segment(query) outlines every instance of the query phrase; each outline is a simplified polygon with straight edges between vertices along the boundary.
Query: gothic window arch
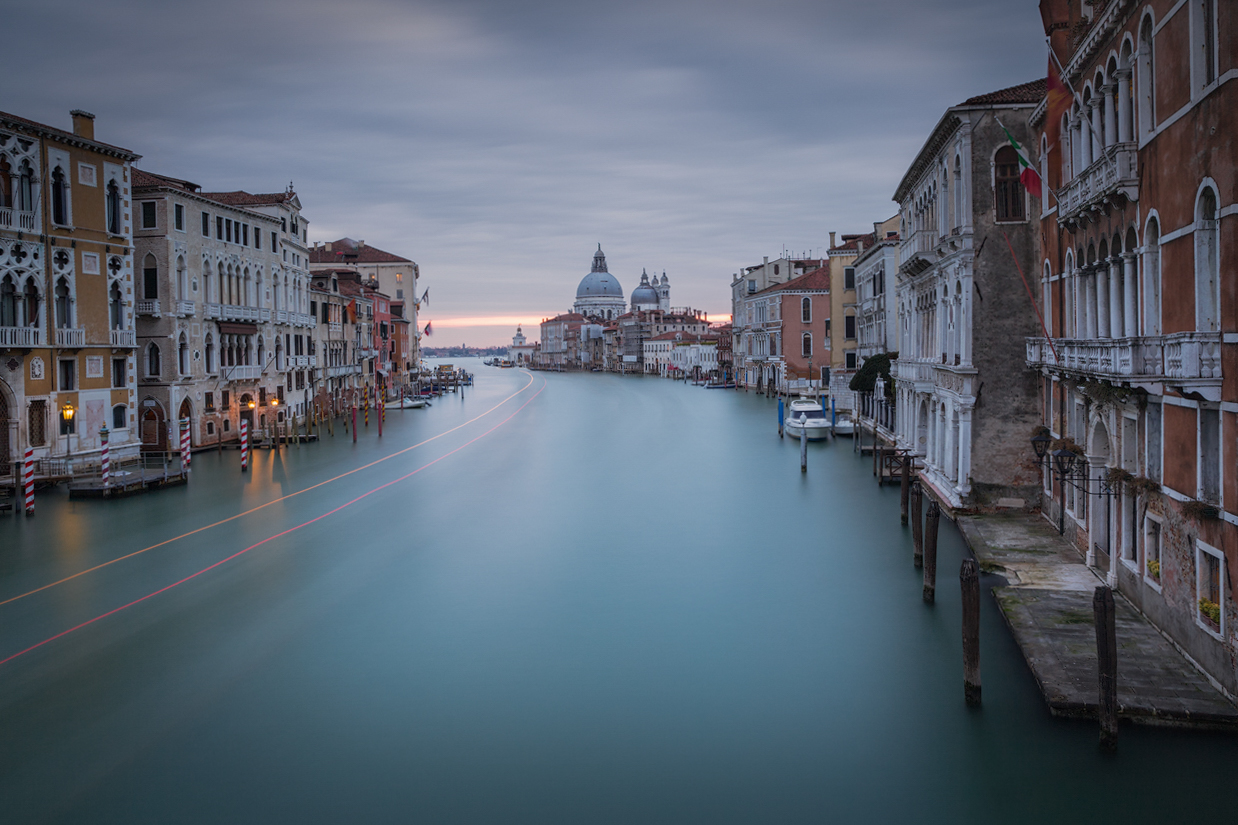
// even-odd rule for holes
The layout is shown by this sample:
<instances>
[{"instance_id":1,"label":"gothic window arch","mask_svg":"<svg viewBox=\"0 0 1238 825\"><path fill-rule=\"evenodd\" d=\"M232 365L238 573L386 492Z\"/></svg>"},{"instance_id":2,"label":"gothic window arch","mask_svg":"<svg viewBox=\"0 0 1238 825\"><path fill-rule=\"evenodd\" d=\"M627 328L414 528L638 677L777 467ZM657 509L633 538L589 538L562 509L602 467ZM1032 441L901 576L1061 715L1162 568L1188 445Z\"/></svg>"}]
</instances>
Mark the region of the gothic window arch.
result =
<instances>
[{"instance_id":1,"label":"gothic window arch","mask_svg":"<svg viewBox=\"0 0 1238 825\"><path fill-rule=\"evenodd\" d=\"M810 323L812 320L812 303L809 297L806 296L801 298L801 319L803 323Z\"/></svg>"},{"instance_id":2,"label":"gothic window arch","mask_svg":"<svg viewBox=\"0 0 1238 825\"><path fill-rule=\"evenodd\" d=\"M52 220L56 225L68 225L68 183L63 168L57 165L52 171L51 194Z\"/></svg>"},{"instance_id":3,"label":"gothic window arch","mask_svg":"<svg viewBox=\"0 0 1238 825\"><path fill-rule=\"evenodd\" d=\"M177 297L181 300L189 300L188 278L185 261L183 256L178 256L176 263L176 277Z\"/></svg>"},{"instance_id":4,"label":"gothic window arch","mask_svg":"<svg viewBox=\"0 0 1238 825\"><path fill-rule=\"evenodd\" d=\"M1006 145L998 148L994 158L996 220L1000 222L1019 222L1026 219L1025 199L1024 188L1019 178L1020 170L1018 156L1013 146Z\"/></svg>"},{"instance_id":5,"label":"gothic window arch","mask_svg":"<svg viewBox=\"0 0 1238 825\"><path fill-rule=\"evenodd\" d=\"M34 175L33 168L28 161L23 161L19 169L18 185L16 195L16 208L21 211L33 211L34 207Z\"/></svg>"},{"instance_id":6,"label":"gothic window arch","mask_svg":"<svg viewBox=\"0 0 1238 825\"><path fill-rule=\"evenodd\" d=\"M159 296L158 293L158 266L155 257L149 253L143 258L143 298L147 300L157 300Z\"/></svg>"},{"instance_id":7,"label":"gothic window arch","mask_svg":"<svg viewBox=\"0 0 1238 825\"><path fill-rule=\"evenodd\" d=\"M1142 264L1144 307L1144 335L1161 335L1161 267L1159 218L1155 213L1150 215L1145 226Z\"/></svg>"},{"instance_id":8,"label":"gothic window arch","mask_svg":"<svg viewBox=\"0 0 1238 825\"><path fill-rule=\"evenodd\" d=\"M161 357L158 345L153 341L148 344L146 355L146 373L148 377L157 378L161 376Z\"/></svg>"},{"instance_id":9,"label":"gothic window arch","mask_svg":"<svg viewBox=\"0 0 1238 825\"><path fill-rule=\"evenodd\" d=\"M6 274L0 280L0 327L18 327L18 314L19 301L16 283L11 275Z\"/></svg>"},{"instance_id":10,"label":"gothic window arch","mask_svg":"<svg viewBox=\"0 0 1238 825\"><path fill-rule=\"evenodd\" d=\"M1195 209L1195 257L1196 331L1214 332L1219 330L1220 288L1217 199L1215 185L1209 180L1202 187L1197 197Z\"/></svg>"},{"instance_id":11,"label":"gothic window arch","mask_svg":"<svg viewBox=\"0 0 1238 825\"><path fill-rule=\"evenodd\" d=\"M1147 138L1156 126L1155 107L1156 100L1155 89L1154 26L1152 15L1148 13L1141 22L1139 38L1139 49L1137 55L1137 84L1138 120L1141 137Z\"/></svg>"},{"instance_id":12,"label":"gothic window arch","mask_svg":"<svg viewBox=\"0 0 1238 825\"><path fill-rule=\"evenodd\" d=\"M113 281L110 286L108 293L109 297L109 322L110 328L118 330L123 328L124 323L123 302L123 297L119 281Z\"/></svg>"},{"instance_id":13,"label":"gothic window arch","mask_svg":"<svg viewBox=\"0 0 1238 825\"><path fill-rule=\"evenodd\" d=\"M186 376L190 374L191 370L190 366L189 349L186 335L182 332L179 336L177 350L178 370L181 376Z\"/></svg>"},{"instance_id":14,"label":"gothic window arch","mask_svg":"<svg viewBox=\"0 0 1238 825\"><path fill-rule=\"evenodd\" d=\"M215 355L215 346L213 334L207 333L205 340L204 348L205 358L205 370L208 374L212 374L216 372Z\"/></svg>"},{"instance_id":15,"label":"gothic window arch","mask_svg":"<svg viewBox=\"0 0 1238 825\"><path fill-rule=\"evenodd\" d=\"M120 189L115 179L110 179L106 186L105 198L107 231L113 235L122 235L122 229Z\"/></svg>"},{"instance_id":16,"label":"gothic window arch","mask_svg":"<svg viewBox=\"0 0 1238 825\"><path fill-rule=\"evenodd\" d=\"M57 280L54 292L55 296L55 311L57 328L66 329L72 328L72 314L73 307L72 292L66 278L62 277Z\"/></svg>"}]
</instances>

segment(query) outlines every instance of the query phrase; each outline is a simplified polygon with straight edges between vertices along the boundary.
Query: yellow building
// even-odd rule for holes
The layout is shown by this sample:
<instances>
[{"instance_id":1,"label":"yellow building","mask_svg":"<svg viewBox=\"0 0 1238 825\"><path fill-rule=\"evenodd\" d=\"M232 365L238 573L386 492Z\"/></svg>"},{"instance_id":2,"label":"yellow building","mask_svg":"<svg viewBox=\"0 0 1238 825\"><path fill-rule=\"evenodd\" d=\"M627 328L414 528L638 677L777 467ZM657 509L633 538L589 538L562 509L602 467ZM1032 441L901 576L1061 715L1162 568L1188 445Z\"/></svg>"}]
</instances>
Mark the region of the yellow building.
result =
<instances>
[{"instance_id":1,"label":"yellow building","mask_svg":"<svg viewBox=\"0 0 1238 825\"><path fill-rule=\"evenodd\" d=\"M93 461L100 447L100 430L107 427L113 452L135 452L138 448L134 347L131 205L131 164L139 155L94 139L94 115L74 110L72 133L0 112L0 475L8 475L29 445L39 458L71 456Z\"/></svg>"}]
</instances>

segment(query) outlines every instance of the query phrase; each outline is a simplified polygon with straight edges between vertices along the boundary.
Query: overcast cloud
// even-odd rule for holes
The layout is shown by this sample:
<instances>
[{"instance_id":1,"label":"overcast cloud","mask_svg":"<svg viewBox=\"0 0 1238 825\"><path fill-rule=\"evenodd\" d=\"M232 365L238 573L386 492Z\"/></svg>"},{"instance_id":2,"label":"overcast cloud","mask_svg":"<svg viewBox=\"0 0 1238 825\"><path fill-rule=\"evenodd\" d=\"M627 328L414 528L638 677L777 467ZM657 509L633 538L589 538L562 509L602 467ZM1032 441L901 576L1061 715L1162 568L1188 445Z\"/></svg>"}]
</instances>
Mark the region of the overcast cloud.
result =
<instances>
[{"instance_id":1,"label":"overcast cloud","mask_svg":"<svg viewBox=\"0 0 1238 825\"><path fill-rule=\"evenodd\" d=\"M71 107L95 112L97 138L140 152L139 168L192 180L211 190L279 191L293 181L310 222L311 242L349 236L418 261L432 304L422 315L445 327L454 318L500 317L504 326L445 328L430 343L499 343L510 338L509 322L568 310L598 241L627 293L636 286L642 268L669 274L673 304L729 313L729 274L782 250L822 250L831 231L861 231L895 212L890 197L904 170L945 108L970 96L1043 76L1045 50L1034 0L647 2L618 3L389 0L182 3L150 0L44 0L8 9L8 32L36 33L7 39L1 109L67 129Z\"/></svg>"}]
</instances>

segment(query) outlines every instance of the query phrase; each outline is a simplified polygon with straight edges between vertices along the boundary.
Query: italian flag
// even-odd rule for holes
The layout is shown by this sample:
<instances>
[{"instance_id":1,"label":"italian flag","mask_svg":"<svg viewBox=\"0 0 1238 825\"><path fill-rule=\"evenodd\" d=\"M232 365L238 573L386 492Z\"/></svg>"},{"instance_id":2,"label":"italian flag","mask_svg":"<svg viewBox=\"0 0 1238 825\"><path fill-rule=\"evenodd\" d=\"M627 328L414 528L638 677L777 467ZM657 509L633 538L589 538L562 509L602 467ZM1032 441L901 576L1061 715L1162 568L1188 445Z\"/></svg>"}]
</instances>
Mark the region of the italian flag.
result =
<instances>
[{"instance_id":1,"label":"italian flag","mask_svg":"<svg viewBox=\"0 0 1238 825\"><path fill-rule=\"evenodd\" d=\"M1036 197L1040 197L1042 185L1040 176L1031 162L1025 150L999 121L999 124L1017 155L1020 168L1020 180L1024 187Z\"/></svg>"}]
</instances>

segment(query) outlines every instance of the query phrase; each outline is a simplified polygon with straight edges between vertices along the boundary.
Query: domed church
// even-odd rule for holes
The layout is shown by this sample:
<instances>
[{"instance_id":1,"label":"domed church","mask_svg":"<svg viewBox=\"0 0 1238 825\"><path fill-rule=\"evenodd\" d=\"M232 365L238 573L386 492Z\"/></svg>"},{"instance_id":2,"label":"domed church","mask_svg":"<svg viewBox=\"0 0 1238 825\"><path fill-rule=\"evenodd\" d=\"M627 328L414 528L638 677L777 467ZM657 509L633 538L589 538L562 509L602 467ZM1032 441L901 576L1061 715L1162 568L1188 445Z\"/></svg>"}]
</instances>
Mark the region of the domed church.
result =
<instances>
[{"instance_id":1,"label":"domed church","mask_svg":"<svg viewBox=\"0 0 1238 825\"><path fill-rule=\"evenodd\" d=\"M651 280L646 271L642 270L641 282L631 295L631 310L635 312L645 310L656 310L669 311L670 307L669 293L670 289L668 279L664 271L660 281L656 275Z\"/></svg>"},{"instance_id":2,"label":"domed church","mask_svg":"<svg viewBox=\"0 0 1238 825\"><path fill-rule=\"evenodd\" d=\"M615 278L608 272L605 256L599 244L593 259L592 269L581 281L577 290L573 311L587 317L606 319L615 319L626 312L626 304L622 288Z\"/></svg>"}]
</instances>

